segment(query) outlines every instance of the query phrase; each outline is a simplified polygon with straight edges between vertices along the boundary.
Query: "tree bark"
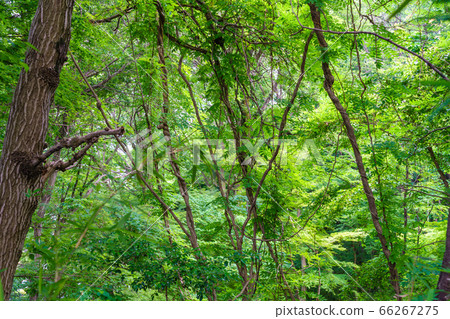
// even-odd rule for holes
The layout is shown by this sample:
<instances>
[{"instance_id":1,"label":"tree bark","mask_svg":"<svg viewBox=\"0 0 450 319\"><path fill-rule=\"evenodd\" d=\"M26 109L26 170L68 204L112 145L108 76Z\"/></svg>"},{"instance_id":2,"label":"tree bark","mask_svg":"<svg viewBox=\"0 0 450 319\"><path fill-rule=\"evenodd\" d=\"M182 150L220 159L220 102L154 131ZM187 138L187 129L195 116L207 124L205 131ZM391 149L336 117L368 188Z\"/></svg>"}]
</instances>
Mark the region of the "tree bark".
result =
<instances>
[{"instance_id":1,"label":"tree bark","mask_svg":"<svg viewBox=\"0 0 450 319\"><path fill-rule=\"evenodd\" d=\"M57 175L58 172L55 170L50 173L45 182L42 197L40 201L40 204L36 212L37 216L42 219L45 215L48 205L51 200L54 187L56 183ZM66 137L68 131L68 127L66 119L67 114L64 110L63 116L63 120L62 125L59 131L59 135L56 140L59 142ZM42 234L42 224L40 221L32 225L34 232L34 238L36 242L40 242L40 238ZM53 161L60 161L60 151L56 151L53 155ZM35 255L35 260L39 256Z\"/></svg>"},{"instance_id":2,"label":"tree bark","mask_svg":"<svg viewBox=\"0 0 450 319\"><path fill-rule=\"evenodd\" d=\"M192 208L190 204L189 189L185 179L182 177L181 172L176 155L172 146L170 129L167 119L167 115L169 115L169 108L170 104L169 99L168 73L165 60L164 35L165 13L160 2L155 0L158 16L157 39L157 48L159 61L161 70L162 94L163 98L162 115L158 129L162 130L168 146L169 152L169 159L173 174L177 179L178 184L181 196L183 197L186 207L186 222L189 232L188 238L191 244L191 247L196 251L195 258L200 262L204 261L205 258L199 245ZM215 288L206 288L206 295L209 301L217 300L217 296Z\"/></svg>"},{"instance_id":3,"label":"tree bark","mask_svg":"<svg viewBox=\"0 0 450 319\"><path fill-rule=\"evenodd\" d=\"M28 71L21 71L11 106L0 164L0 262L1 278L5 301L10 298L14 275L31 222L32 215L39 203L39 191L43 185L42 173L44 169L42 164L31 165L31 159L42 153L47 132L49 112L59 80L61 70L66 59L71 35L71 22L74 0L40 0L31 26L28 40L37 50L28 50L24 61L29 67Z\"/></svg>"},{"instance_id":4,"label":"tree bark","mask_svg":"<svg viewBox=\"0 0 450 319\"><path fill-rule=\"evenodd\" d=\"M366 172L353 127L349 116L340 102L339 98L336 96L333 89L334 77L327 62L322 62L322 68L324 76L324 87L330 99L342 117L344 125L345 125L348 137L352 146L357 166L363 187L367 200L372 219L372 221L376 231L389 267L390 277L391 284L395 291L397 300L401 300L400 281L396 263L391 261L391 252L388 246L388 242L383 233L382 227L379 220L379 217L373 192L369 184ZM320 46L326 50L329 48L322 32L322 28L320 18L320 13L318 9L315 5L310 3L310 7L311 17L314 24L316 35Z\"/></svg>"},{"instance_id":5,"label":"tree bark","mask_svg":"<svg viewBox=\"0 0 450 319\"><path fill-rule=\"evenodd\" d=\"M447 201L448 209L447 225L446 238L446 245L443 258L442 265L442 270L440 274L437 286L438 294L438 300L443 301L450 301L450 237L450 201L449 184L446 177L447 177L442 170L431 146L426 148L434 164L445 187L448 197Z\"/></svg>"}]
</instances>

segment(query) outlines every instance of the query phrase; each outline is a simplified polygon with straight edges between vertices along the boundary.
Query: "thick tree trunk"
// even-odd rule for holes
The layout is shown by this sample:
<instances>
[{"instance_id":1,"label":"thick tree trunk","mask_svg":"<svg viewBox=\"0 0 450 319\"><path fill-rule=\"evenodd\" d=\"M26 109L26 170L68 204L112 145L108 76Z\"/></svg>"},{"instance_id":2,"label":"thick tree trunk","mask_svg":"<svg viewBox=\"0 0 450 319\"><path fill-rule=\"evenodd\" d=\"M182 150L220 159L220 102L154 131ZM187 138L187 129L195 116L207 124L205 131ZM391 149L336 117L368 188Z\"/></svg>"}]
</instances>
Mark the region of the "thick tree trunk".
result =
<instances>
[{"instance_id":1,"label":"thick tree trunk","mask_svg":"<svg viewBox=\"0 0 450 319\"><path fill-rule=\"evenodd\" d=\"M57 176L58 171L55 170L50 173L46 179L42 195L39 206L36 212L37 216L42 219L45 215L48 205L51 200L54 187L55 187ZM59 135L56 140L59 142L66 137L68 130L68 126L66 120L67 114L64 110L63 118L63 122L61 127L59 131ZM34 238L36 242L40 242L40 238L42 234L42 224L40 221L32 225L34 232ZM60 151L56 151L53 156L53 161L57 161L60 160ZM38 257L36 254L34 258Z\"/></svg>"},{"instance_id":2,"label":"thick tree trunk","mask_svg":"<svg viewBox=\"0 0 450 319\"><path fill-rule=\"evenodd\" d=\"M33 167L30 163L30 158L42 153L47 132L49 111L59 82L60 72L66 59L71 35L71 22L74 0L40 0L35 16L32 22L28 40L37 50L28 50L25 60L29 67L28 71L22 70L14 95L9 116L0 164L0 262L1 278L5 299L9 300L15 271L20 258L24 242L31 223L32 214L36 209L40 197L37 191L42 188L42 166Z\"/></svg>"}]
</instances>

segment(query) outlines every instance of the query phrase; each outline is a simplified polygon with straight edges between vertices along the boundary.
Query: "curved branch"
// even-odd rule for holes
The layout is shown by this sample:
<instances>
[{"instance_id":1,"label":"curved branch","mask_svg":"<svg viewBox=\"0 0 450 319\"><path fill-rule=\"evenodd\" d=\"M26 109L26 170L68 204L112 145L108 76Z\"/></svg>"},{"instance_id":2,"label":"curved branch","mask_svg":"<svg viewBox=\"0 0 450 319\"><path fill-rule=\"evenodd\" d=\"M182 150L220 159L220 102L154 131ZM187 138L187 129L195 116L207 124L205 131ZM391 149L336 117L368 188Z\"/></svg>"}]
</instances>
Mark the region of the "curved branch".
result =
<instances>
[{"instance_id":1,"label":"curved branch","mask_svg":"<svg viewBox=\"0 0 450 319\"><path fill-rule=\"evenodd\" d=\"M398 44L390 39L382 36L374 32L364 31L346 31L342 32L338 31L326 30L315 28L308 27L301 25L302 29L306 29L311 30L318 32L322 32L334 34L342 34L340 35L349 34L367 34L375 36L387 42L388 42L402 50L403 50L420 59L424 62L444 79L449 82L449 78L428 60L414 52L399 44Z\"/></svg>"},{"instance_id":2,"label":"curved branch","mask_svg":"<svg viewBox=\"0 0 450 319\"><path fill-rule=\"evenodd\" d=\"M305 74L305 68L307 56L309 45L313 37L314 33L312 31L306 40L303 53L301 67L301 72L294 89L288 105L284 111L280 125L279 134L278 139L281 139L282 135L283 135L285 126L286 126L288 114L294 103L299 89ZM267 177L278 154L281 146L279 142L270 160L269 161L267 169L264 172L258 184L258 187L255 193L254 200L251 204L252 208L256 206L256 202L261 189L266 177ZM248 217L245 223L244 221L244 227L248 221Z\"/></svg>"},{"instance_id":3,"label":"curved branch","mask_svg":"<svg viewBox=\"0 0 450 319\"><path fill-rule=\"evenodd\" d=\"M209 51L201 48L196 47L182 41L178 38L172 35L167 32L164 32L164 33L168 38L171 41L177 44L182 47L195 51L199 52L203 54L209 54Z\"/></svg>"},{"instance_id":4,"label":"curved branch","mask_svg":"<svg viewBox=\"0 0 450 319\"><path fill-rule=\"evenodd\" d=\"M61 160L54 161L47 164L46 167L51 169L58 170L63 172L69 168L85 155L92 145L96 143L98 141L99 137L94 137L86 142L86 145L79 151L75 154L73 156L69 161L65 162Z\"/></svg>"},{"instance_id":5,"label":"curved branch","mask_svg":"<svg viewBox=\"0 0 450 319\"><path fill-rule=\"evenodd\" d=\"M133 61L130 61L121 66L117 71L111 74L105 79L98 83L93 85L92 86L93 89L97 89L102 88L110 81L115 77L124 71ZM86 87L85 92L89 92L91 88L87 88Z\"/></svg>"},{"instance_id":6,"label":"curved branch","mask_svg":"<svg viewBox=\"0 0 450 319\"><path fill-rule=\"evenodd\" d=\"M400 279L396 263L391 260L391 251L389 247L390 242L386 238L383 232L374 195L367 176L356 135L349 116L346 110L342 105L339 98L336 95L333 88L334 78L328 62L322 61L322 68L324 76L324 88L335 107L340 114L346 129L348 138L352 147L358 170L371 215L373 224L377 233L382 249L387 261L390 273L390 281L396 293L398 300L401 300L400 293ZM320 46L324 49L328 48L327 42L323 34L321 23L320 14L316 6L312 3L308 3L310 9L312 21L314 23L316 36Z\"/></svg>"},{"instance_id":7,"label":"curved branch","mask_svg":"<svg viewBox=\"0 0 450 319\"><path fill-rule=\"evenodd\" d=\"M443 127L435 129L430 131L418 140L417 143L418 143L424 139L429 135L437 131L449 129L450 127L450 126L445 126L447 127Z\"/></svg>"},{"instance_id":8,"label":"curved branch","mask_svg":"<svg viewBox=\"0 0 450 319\"><path fill-rule=\"evenodd\" d=\"M51 147L43 154L36 157L32 160L31 165L36 166L43 162L48 158L54 153L64 148L75 148L79 146L84 143L92 143L92 141L96 142L100 136L110 135L114 135L116 136L124 134L124 129L125 128L122 127L112 130L108 128L103 130L92 132L84 136L76 136L71 138L67 138L63 139L58 143Z\"/></svg>"},{"instance_id":9,"label":"curved branch","mask_svg":"<svg viewBox=\"0 0 450 319\"><path fill-rule=\"evenodd\" d=\"M111 16L103 19L94 20L96 19L91 19L88 21L92 24L96 24L107 23L111 22L115 19L119 18L119 19L124 15L129 13L135 8L134 6L126 8L123 12Z\"/></svg>"}]
</instances>

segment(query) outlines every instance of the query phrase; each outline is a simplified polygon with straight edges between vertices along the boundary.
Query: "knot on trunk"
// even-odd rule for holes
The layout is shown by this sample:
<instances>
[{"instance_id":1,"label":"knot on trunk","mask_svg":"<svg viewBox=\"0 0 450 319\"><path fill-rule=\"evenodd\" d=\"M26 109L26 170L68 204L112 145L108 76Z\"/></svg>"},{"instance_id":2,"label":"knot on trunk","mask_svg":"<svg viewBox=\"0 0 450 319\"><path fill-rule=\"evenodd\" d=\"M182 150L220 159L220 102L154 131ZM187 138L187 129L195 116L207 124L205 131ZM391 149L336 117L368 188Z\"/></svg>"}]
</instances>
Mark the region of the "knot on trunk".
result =
<instances>
[{"instance_id":1,"label":"knot on trunk","mask_svg":"<svg viewBox=\"0 0 450 319\"><path fill-rule=\"evenodd\" d=\"M11 160L19 165L19 172L27 178L27 179L32 181L38 178L45 170L43 166L39 165L33 165L33 161L34 157L26 152L20 151L16 151L11 154Z\"/></svg>"},{"instance_id":2,"label":"knot on trunk","mask_svg":"<svg viewBox=\"0 0 450 319\"><path fill-rule=\"evenodd\" d=\"M39 77L51 88L57 89L56 88L58 87L59 83L59 75L57 71L51 68L45 67L44 67L39 70Z\"/></svg>"}]
</instances>

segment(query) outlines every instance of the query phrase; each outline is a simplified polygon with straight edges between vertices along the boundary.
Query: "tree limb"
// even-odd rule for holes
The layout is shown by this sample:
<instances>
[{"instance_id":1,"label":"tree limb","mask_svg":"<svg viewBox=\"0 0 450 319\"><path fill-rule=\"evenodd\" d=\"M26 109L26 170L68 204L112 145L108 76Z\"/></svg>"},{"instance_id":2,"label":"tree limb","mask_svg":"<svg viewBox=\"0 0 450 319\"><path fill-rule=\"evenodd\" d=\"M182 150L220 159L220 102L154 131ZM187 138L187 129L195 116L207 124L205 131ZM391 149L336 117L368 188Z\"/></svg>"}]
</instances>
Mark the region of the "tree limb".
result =
<instances>
[{"instance_id":1,"label":"tree limb","mask_svg":"<svg viewBox=\"0 0 450 319\"><path fill-rule=\"evenodd\" d=\"M125 128L122 127L112 130L108 128L103 130L92 132L84 136L77 136L70 138L64 138L58 143L48 149L45 153L34 158L31 163L34 166L36 166L43 162L48 158L54 153L64 148L75 148L79 146L84 143L88 144L91 143L93 144L92 141L96 142L100 136L111 135L121 135L124 133L124 129ZM75 156L79 153L78 152Z\"/></svg>"},{"instance_id":2,"label":"tree limb","mask_svg":"<svg viewBox=\"0 0 450 319\"><path fill-rule=\"evenodd\" d=\"M176 37L172 35L171 36L168 32L164 32L164 33L169 39L171 41L185 48L202 53L203 54L209 54L209 51L201 48L196 47L182 41Z\"/></svg>"},{"instance_id":3,"label":"tree limb","mask_svg":"<svg viewBox=\"0 0 450 319\"><path fill-rule=\"evenodd\" d=\"M333 88L334 77L329 66L328 62L322 61L322 68L324 76L324 87L330 99L341 116L347 132L347 136L350 141L353 151L358 170L364 191L366 196L374 227L376 231L389 267L391 283L396 293L398 300L401 300L400 293L400 279L395 261L390 260L391 252L389 248L389 243L384 234L379 219L378 211L374 195L368 179L354 129L349 116L347 112L336 95ZM322 30L320 14L316 6L312 3L308 3L311 13L311 17L315 27L314 30L320 46L327 50L328 45L322 32L329 32Z\"/></svg>"},{"instance_id":4,"label":"tree limb","mask_svg":"<svg viewBox=\"0 0 450 319\"><path fill-rule=\"evenodd\" d=\"M303 28L304 29L312 30L318 32L324 32L334 34L367 34L375 36L379 38L392 44L400 49L405 51L411 54L420 59L424 62L444 79L447 81L450 79L435 66L429 61L423 57L416 53L399 44L398 44L390 39L382 36L374 32L364 31L346 31L342 32L338 31L326 30L315 28L308 27L301 25L302 29L297 32L301 32Z\"/></svg>"},{"instance_id":5,"label":"tree limb","mask_svg":"<svg viewBox=\"0 0 450 319\"><path fill-rule=\"evenodd\" d=\"M115 19L120 18L125 14L127 14L131 12L135 7L136 6L134 6L126 8L123 12L111 16L103 19L94 20L96 19L91 19L88 21L92 24L96 24L107 23L111 22Z\"/></svg>"},{"instance_id":6,"label":"tree limb","mask_svg":"<svg viewBox=\"0 0 450 319\"><path fill-rule=\"evenodd\" d=\"M109 75L107 78L96 84L92 85L92 88L95 89L102 88L110 81L116 76L124 71L126 67L132 63L134 61L130 61L121 66L117 71ZM91 88L87 88L86 90L85 88L85 92L89 92Z\"/></svg>"},{"instance_id":7,"label":"tree limb","mask_svg":"<svg viewBox=\"0 0 450 319\"><path fill-rule=\"evenodd\" d=\"M447 127L443 127L435 129L430 131L418 140L417 143L418 143L424 139L429 135L437 131L449 129L450 127L450 126L445 126Z\"/></svg>"}]
</instances>

